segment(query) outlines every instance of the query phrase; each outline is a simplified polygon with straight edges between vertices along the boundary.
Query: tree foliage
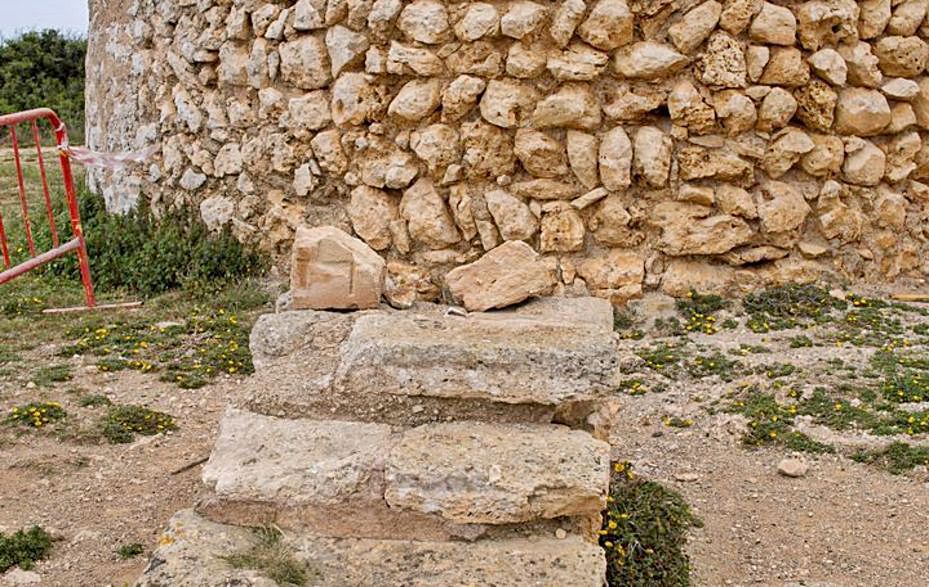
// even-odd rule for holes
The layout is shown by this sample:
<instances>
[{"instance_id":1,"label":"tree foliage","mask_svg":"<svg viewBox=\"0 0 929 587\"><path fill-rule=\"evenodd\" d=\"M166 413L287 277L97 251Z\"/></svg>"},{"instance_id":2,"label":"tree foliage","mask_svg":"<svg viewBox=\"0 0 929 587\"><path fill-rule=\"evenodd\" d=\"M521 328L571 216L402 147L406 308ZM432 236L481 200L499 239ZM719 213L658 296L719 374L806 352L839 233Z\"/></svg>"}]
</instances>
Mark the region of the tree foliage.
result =
<instances>
[{"instance_id":1,"label":"tree foliage","mask_svg":"<svg viewBox=\"0 0 929 587\"><path fill-rule=\"evenodd\" d=\"M67 124L72 138L78 143L83 136L84 124L84 94L86 39L69 36L58 31L49 29L22 33L15 38L0 40L0 113L9 113L43 106L53 108Z\"/></svg>"}]
</instances>

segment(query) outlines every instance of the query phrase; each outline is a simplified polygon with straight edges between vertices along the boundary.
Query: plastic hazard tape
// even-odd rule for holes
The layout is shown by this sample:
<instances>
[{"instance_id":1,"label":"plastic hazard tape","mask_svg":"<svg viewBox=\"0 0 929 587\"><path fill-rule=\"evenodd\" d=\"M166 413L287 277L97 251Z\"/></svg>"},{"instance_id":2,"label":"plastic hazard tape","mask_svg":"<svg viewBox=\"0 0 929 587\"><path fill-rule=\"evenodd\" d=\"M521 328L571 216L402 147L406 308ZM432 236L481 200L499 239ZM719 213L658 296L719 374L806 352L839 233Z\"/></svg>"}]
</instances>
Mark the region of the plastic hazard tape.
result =
<instances>
[{"instance_id":1,"label":"plastic hazard tape","mask_svg":"<svg viewBox=\"0 0 929 587\"><path fill-rule=\"evenodd\" d=\"M65 144L58 147L59 151L71 159L80 163L85 166L95 167L113 170L119 169L130 164L144 162L157 152L158 145L151 146L142 151L137 152L104 153L91 150L85 147L76 147Z\"/></svg>"}]
</instances>

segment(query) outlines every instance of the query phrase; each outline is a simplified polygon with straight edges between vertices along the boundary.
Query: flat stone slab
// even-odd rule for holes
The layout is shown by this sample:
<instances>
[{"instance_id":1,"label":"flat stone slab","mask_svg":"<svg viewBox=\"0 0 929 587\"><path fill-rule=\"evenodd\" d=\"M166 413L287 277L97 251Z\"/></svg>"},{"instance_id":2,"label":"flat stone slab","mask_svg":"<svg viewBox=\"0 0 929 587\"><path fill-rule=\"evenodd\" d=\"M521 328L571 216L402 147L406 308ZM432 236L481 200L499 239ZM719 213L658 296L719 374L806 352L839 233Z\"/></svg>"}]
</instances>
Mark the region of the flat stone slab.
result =
<instances>
[{"instance_id":1,"label":"flat stone slab","mask_svg":"<svg viewBox=\"0 0 929 587\"><path fill-rule=\"evenodd\" d=\"M447 519L463 523L501 524L597 513L604 508L609 479L609 444L592 438L588 433L554 425L504 425L467 422L423 426L404 432L387 457L386 472L386 500L391 507L438 514Z\"/></svg>"},{"instance_id":2,"label":"flat stone slab","mask_svg":"<svg viewBox=\"0 0 929 587\"><path fill-rule=\"evenodd\" d=\"M559 299L536 306L528 305L529 311L471 314L466 317L416 314L411 312L367 314L358 318L351 333L341 349L341 360L333 382L334 387L360 394L390 394L453 398L476 398L511 404L559 405L566 402L591 400L602 397L615 389L618 359L611 329L604 320L610 303L592 298Z\"/></svg>"},{"instance_id":3,"label":"flat stone slab","mask_svg":"<svg viewBox=\"0 0 929 587\"><path fill-rule=\"evenodd\" d=\"M358 539L331 539L286 533L280 544L284 552L306 565L309 587L382 587L406 585L420 587L468 586L473 587L603 587L606 565L601 547L572 535L563 538L484 540L473 543ZM226 587L230 585L249 585L253 587L271 587L277 585L259 570L233 569L224 557L246 551L258 541L252 530L210 522L187 509L174 514L161 538L148 566L136 584L140 587Z\"/></svg>"},{"instance_id":4,"label":"flat stone slab","mask_svg":"<svg viewBox=\"0 0 929 587\"><path fill-rule=\"evenodd\" d=\"M396 537L441 540L453 538L472 539L487 533L491 527L568 517L581 526L598 516L603 507L609 479L609 446L586 433L558 425L492 424L473 422L430 424L405 430L384 425L358 422L276 418L230 408L222 420L216 444L202 475L209 493L197 506L197 511L215 521L248 526L275 524L284 528L307 530L326 536Z\"/></svg>"}]
</instances>

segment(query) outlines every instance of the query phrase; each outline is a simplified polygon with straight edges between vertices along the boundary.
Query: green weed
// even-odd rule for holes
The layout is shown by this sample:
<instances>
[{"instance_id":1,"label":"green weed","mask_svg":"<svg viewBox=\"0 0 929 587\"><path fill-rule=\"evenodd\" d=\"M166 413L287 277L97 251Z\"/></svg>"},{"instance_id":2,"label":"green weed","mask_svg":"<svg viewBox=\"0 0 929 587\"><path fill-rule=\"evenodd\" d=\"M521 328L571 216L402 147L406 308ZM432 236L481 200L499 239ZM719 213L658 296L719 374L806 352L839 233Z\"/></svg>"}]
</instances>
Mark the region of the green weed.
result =
<instances>
[{"instance_id":1,"label":"green weed","mask_svg":"<svg viewBox=\"0 0 929 587\"><path fill-rule=\"evenodd\" d=\"M895 442L883 450L873 451L860 451L852 455L852 459L858 462L876 464L895 474L901 474L919 465L929 465L929 447L915 447L907 443Z\"/></svg>"},{"instance_id":2,"label":"green weed","mask_svg":"<svg viewBox=\"0 0 929 587\"><path fill-rule=\"evenodd\" d=\"M133 543L120 546L116 551L116 553L121 559L126 560L133 558L140 555L144 552L143 546L139 543Z\"/></svg>"},{"instance_id":3,"label":"green weed","mask_svg":"<svg viewBox=\"0 0 929 587\"><path fill-rule=\"evenodd\" d=\"M68 415L60 404L56 402L42 402L40 403L30 403L12 408L5 420L6 424L25 426L38 429L63 419Z\"/></svg>"},{"instance_id":4,"label":"green weed","mask_svg":"<svg viewBox=\"0 0 929 587\"><path fill-rule=\"evenodd\" d=\"M52 546L52 537L44 530L36 525L27 530L21 530L9 536L0 533L0 574L15 566L19 566L22 570L29 570L33 567L35 562L46 558Z\"/></svg>"},{"instance_id":5,"label":"green weed","mask_svg":"<svg viewBox=\"0 0 929 587\"><path fill-rule=\"evenodd\" d=\"M281 532L272 528L258 528L254 530L256 541L252 547L243 552L235 553L224 557L227 563L235 569L246 569L259 571L273 581L282 586L303 586L308 582L312 574L308 566L295 558L293 554L283 542Z\"/></svg>"},{"instance_id":6,"label":"green weed","mask_svg":"<svg viewBox=\"0 0 929 587\"><path fill-rule=\"evenodd\" d=\"M133 442L136 434L148 436L175 430L177 426L173 417L167 414L139 406L132 405L114 406L109 409L103 424L102 434L109 442L116 444Z\"/></svg>"}]
</instances>

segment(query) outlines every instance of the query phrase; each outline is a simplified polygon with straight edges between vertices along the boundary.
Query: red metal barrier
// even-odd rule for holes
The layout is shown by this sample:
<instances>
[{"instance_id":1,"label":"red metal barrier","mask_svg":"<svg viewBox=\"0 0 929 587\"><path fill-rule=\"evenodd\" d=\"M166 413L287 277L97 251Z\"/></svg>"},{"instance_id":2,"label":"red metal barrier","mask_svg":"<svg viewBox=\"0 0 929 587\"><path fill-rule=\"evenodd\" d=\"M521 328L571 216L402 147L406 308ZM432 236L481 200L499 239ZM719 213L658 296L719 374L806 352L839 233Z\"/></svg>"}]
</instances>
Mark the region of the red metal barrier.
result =
<instances>
[{"instance_id":1,"label":"red metal barrier","mask_svg":"<svg viewBox=\"0 0 929 587\"><path fill-rule=\"evenodd\" d=\"M0 212L0 253L2 257L4 271L0 273L0 285L24 274L33 269L73 251L77 254L81 278L85 292L87 308L96 306L85 241L80 220L77 198L69 159L65 151L69 143L66 126L52 109L41 108L32 110L0 116L0 128L7 128L11 142L24 229L30 259L15 266L12 265L8 239L4 226L2 212ZM37 154L37 161L52 242L52 249L38 253L33 235L17 130L17 125L29 123ZM72 239L60 244L54 217L52 198L49 188L40 139L38 124L39 120L46 120L54 131L70 219Z\"/></svg>"}]
</instances>

